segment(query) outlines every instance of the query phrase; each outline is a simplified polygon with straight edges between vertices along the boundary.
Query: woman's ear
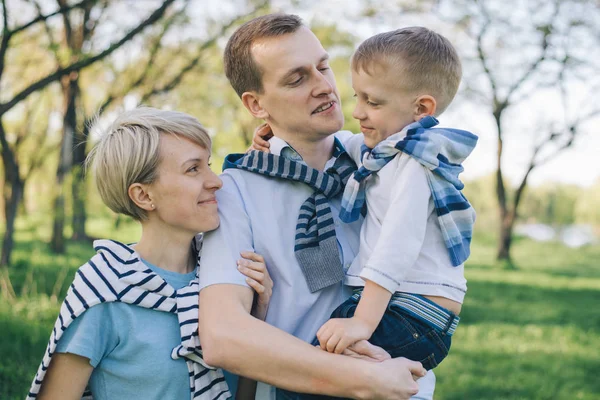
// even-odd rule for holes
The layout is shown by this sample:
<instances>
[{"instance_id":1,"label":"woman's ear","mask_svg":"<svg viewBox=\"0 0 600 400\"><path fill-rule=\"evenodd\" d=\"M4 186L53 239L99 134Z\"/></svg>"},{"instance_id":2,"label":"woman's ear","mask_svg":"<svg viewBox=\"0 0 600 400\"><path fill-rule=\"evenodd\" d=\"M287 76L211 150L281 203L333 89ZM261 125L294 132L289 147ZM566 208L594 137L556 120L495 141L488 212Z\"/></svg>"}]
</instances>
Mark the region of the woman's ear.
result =
<instances>
[{"instance_id":1,"label":"woman's ear","mask_svg":"<svg viewBox=\"0 0 600 400\"><path fill-rule=\"evenodd\" d=\"M260 97L254 92L244 92L241 97L242 103L253 116L260 119L265 119L269 117L269 113L263 108L260 102Z\"/></svg>"},{"instance_id":2,"label":"woman's ear","mask_svg":"<svg viewBox=\"0 0 600 400\"><path fill-rule=\"evenodd\" d=\"M152 201L151 197L148 191L148 186L138 183L134 183L129 186L128 190L128 194L130 198L137 206L146 211L150 211L155 209L155 205Z\"/></svg>"},{"instance_id":3,"label":"woman's ear","mask_svg":"<svg viewBox=\"0 0 600 400\"><path fill-rule=\"evenodd\" d=\"M423 118L427 116L435 116L437 104L435 98L429 95L423 95L418 97L415 101L414 114L415 121L418 121Z\"/></svg>"}]
</instances>

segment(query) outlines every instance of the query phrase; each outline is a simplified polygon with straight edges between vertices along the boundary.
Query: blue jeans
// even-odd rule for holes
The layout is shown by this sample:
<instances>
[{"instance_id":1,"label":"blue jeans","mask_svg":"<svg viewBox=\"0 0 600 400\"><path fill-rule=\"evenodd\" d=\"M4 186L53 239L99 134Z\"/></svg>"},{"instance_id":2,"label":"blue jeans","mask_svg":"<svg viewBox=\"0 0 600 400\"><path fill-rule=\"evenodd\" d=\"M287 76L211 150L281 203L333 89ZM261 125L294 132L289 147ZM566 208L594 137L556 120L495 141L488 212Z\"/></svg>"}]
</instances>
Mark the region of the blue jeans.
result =
<instances>
[{"instance_id":1,"label":"blue jeans","mask_svg":"<svg viewBox=\"0 0 600 400\"><path fill-rule=\"evenodd\" d=\"M449 331L454 319L459 319L453 314L419 295L411 295L419 298L430 309L439 309L451 315L445 327L442 328L426 321L404 307L391 300L378 326L369 340L372 344L381 347L389 353L392 358L403 357L421 362L426 370L434 369L447 355L451 346L451 335L456 325ZM350 318L354 315L360 297L356 295L351 297L343 303L332 313L331 318ZM277 400L304 400L337 399L329 396L296 393L277 388ZM315 337L314 346L319 343Z\"/></svg>"}]
</instances>

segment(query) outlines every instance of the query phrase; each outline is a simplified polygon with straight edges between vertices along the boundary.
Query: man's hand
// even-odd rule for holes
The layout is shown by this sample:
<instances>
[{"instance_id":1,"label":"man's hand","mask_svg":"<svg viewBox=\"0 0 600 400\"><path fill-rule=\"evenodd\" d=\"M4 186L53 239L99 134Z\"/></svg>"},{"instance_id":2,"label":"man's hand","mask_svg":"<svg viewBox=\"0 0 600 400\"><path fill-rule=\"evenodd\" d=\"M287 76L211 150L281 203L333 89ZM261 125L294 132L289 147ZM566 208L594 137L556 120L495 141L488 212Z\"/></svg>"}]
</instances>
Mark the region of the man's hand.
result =
<instances>
[{"instance_id":1,"label":"man's hand","mask_svg":"<svg viewBox=\"0 0 600 400\"><path fill-rule=\"evenodd\" d=\"M379 362L391 359L390 354L382 348L378 346L372 344L366 340L361 340L348 347L344 350L343 354L351 357L373 362Z\"/></svg>"},{"instance_id":2,"label":"man's hand","mask_svg":"<svg viewBox=\"0 0 600 400\"><path fill-rule=\"evenodd\" d=\"M273 135L271 128L266 122L256 128L254 132L253 138L253 142L249 150L256 150L269 153L271 151L269 149L270 145L268 141Z\"/></svg>"},{"instance_id":3,"label":"man's hand","mask_svg":"<svg viewBox=\"0 0 600 400\"><path fill-rule=\"evenodd\" d=\"M317 335L321 348L330 352L338 354L342 354L347 347L361 340L368 340L372 334L371 328L363 321L354 317L345 319L341 318L330 319L318 330Z\"/></svg>"},{"instance_id":4,"label":"man's hand","mask_svg":"<svg viewBox=\"0 0 600 400\"><path fill-rule=\"evenodd\" d=\"M418 393L419 388L416 379L423 377L426 373L426 371L419 362L409 360L405 358L396 358L377 363L373 363L370 369L375 375L373 376L374 384L372 387L373 392L365 394L364 398L373 399L401 399L406 400Z\"/></svg>"}]
</instances>

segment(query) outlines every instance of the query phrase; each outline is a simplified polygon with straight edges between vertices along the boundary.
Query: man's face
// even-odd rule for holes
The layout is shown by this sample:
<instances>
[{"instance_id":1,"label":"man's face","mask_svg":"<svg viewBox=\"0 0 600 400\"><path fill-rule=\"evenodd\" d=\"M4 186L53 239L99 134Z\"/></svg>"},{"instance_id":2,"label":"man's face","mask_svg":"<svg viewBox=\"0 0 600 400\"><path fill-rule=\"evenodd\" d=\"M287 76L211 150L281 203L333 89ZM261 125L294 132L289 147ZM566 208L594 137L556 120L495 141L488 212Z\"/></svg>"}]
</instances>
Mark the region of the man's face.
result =
<instances>
[{"instance_id":1,"label":"man's face","mask_svg":"<svg viewBox=\"0 0 600 400\"><path fill-rule=\"evenodd\" d=\"M315 35L307 27L302 27L296 32L277 37L260 40L253 44L252 51L255 60L263 71L263 93L257 95L259 103L268 114L267 121L276 135L283 138L300 137L311 140L327 136L340 130L344 121L334 75L328 64L328 55Z\"/></svg>"}]
</instances>

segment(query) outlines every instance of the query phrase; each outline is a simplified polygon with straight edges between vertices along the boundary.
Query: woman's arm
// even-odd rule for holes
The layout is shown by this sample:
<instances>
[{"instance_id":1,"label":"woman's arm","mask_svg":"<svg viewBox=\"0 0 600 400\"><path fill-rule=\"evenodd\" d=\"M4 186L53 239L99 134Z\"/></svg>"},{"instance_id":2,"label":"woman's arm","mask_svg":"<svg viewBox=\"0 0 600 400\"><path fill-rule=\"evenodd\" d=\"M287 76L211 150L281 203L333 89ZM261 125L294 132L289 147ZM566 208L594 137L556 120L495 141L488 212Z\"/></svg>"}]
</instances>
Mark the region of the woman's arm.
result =
<instances>
[{"instance_id":1,"label":"woman's arm","mask_svg":"<svg viewBox=\"0 0 600 400\"><path fill-rule=\"evenodd\" d=\"M88 358L69 353L55 353L47 371L38 396L39 400L80 400L93 370Z\"/></svg>"}]
</instances>

